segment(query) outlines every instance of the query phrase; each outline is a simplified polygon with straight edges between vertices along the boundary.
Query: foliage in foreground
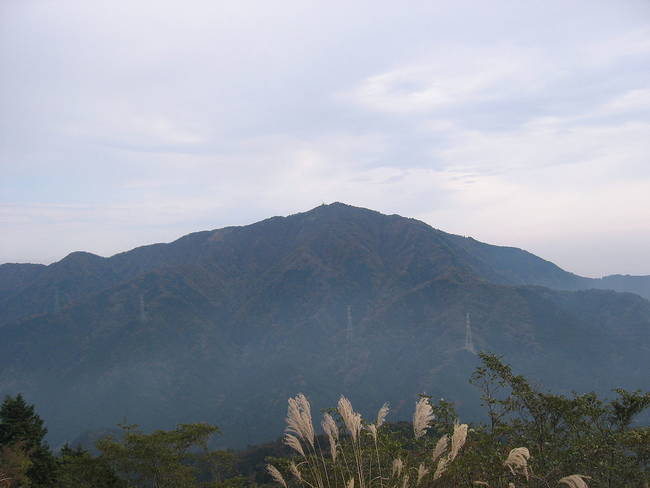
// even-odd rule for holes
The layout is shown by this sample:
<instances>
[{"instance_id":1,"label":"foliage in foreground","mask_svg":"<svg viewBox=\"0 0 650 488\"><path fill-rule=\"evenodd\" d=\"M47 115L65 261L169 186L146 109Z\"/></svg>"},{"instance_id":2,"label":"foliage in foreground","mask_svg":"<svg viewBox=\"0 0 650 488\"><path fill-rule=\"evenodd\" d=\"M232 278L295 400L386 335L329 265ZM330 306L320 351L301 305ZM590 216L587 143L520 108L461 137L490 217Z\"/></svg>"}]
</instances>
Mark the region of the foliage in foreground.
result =
<instances>
[{"instance_id":1,"label":"foliage in foreground","mask_svg":"<svg viewBox=\"0 0 650 488\"><path fill-rule=\"evenodd\" d=\"M209 461L210 457L207 444L210 437L218 431L217 427L207 424L184 424L171 431L158 430L150 434L143 433L135 426L123 426L124 434L122 439L118 440L111 437L104 438L97 442L97 448L102 452L102 456L120 477L127 482L127 486L165 488L188 487L200 486L197 479L198 467L201 463Z\"/></svg>"},{"instance_id":2,"label":"foliage in foreground","mask_svg":"<svg viewBox=\"0 0 650 488\"><path fill-rule=\"evenodd\" d=\"M434 404L424 395L418 400L412 423L386 423L388 404L381 407L374 422L365 422L345 398L324 414L321 436L316 433L307 399L302 394L289 400L285 451L278 446L254 447L240 453L208 450L208 439L219 430L207 424L186 424L169 431L142 432L135 426L122 426L122 436L102 438L97 444L100 455L93 455L83 449L66 446L54 457L44 440L46 430L41 419L20 395L6 398L0 409L0 488L151 488L244 488L262 486L275 482L308 488L422 488L487 486L499 487L647 488L650 480L650 428L637 426L634 419L650 405L650 393L616 390L616 399L606 402L592 393L568 397L541 392L494 355L481 354L482 363L470 380L480 389L489 420L488 424L459 424L452 404L442 400ZM262 469L267 462L275 466L267 473Z\"/></svg>"},{"instance_id":3,"label":"foliage in foreground","mask_svg":"<svg viewBox=\"0 0 650 488\"><path fill-rule=\"evenodd\" d=\"M47 431L42 420L36 413L33 405L29 405L20 394L15 397L7 397L0 407L0 483L7 485L13 480L17 480L20 486L29 486L35 488L50 488L54 485L56 469L56 463L48 445L44 440Z\"/></svg>"},{"instance_id":4,"label":"foliage in foreground","mask_svg":"<svg viewBox=\"0 0 650 488\"><path fill-rule=\"evenodd\" d=\"M538 391L522 376L514 375L511 368L494 355L481 354L482 363L470 380L481 389L483 404L488 410L489 425L458 425L452 404L443 401L431 406L425 396L418 401L413 419L413 437L409 439L383 425L388 406L381 407L375 423L364 422L359 414L353 411L348 400L342 397L336 412L338 423L326 412L322 424L328 446L325 450L314 436L308 400L302 394L289 401L285 441L295 452L295 459L278 461L267 468L271 477L286 488L291 482L309 488L395 488L481 486L504 487L546 487L564 485L575 488L592 487L647 487L650 473L650 427L634 427L634 418L650 405L650 393L633 392L617 389L617 399L605 402L592 393L567 397ZM434 432L424 435L429 426Z\"/></svg>"}]
</instances>

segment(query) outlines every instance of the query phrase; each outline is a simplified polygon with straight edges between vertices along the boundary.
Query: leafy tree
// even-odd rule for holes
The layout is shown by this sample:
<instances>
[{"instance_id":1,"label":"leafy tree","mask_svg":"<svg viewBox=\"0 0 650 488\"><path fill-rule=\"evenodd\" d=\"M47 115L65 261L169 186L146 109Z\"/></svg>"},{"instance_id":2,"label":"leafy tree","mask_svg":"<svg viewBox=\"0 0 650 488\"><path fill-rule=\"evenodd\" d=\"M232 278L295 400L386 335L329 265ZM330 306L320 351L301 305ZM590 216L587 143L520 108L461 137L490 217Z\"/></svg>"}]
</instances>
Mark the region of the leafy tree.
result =
<instances>
[{"instance_id":1,"label":"leafy tree","mask_svg":"<svg viewBox=\"0 0 650 488\"><path fill-rule=\"evenodd\" d=\"M32 465L31 461L21 442L17 442L9 446L4 446L0 447L0 487L12 487L16 486L29 487L30 485L29 480L27 476L27 472Z\"/></svg>"},{"instance_id":2,"label":"leafy tree","mask_svg":"<svg viewBox=\"0 0 650 488\"><path fill-rule=\"evenodd\" d=\"M210 437L219 431L218 427L207 424L183 424L170 431L157 430L150 434L144 434L136 425L122 425L123 435L121 441L110 436L97 441L97 447L101 452L101 456L131 487L178 488L192 488L201 486L197 476L197 463L205 459L207 452L207 443Z\"/></svg>"},{"instance_id":3,"label":"leafy tree","mask_svg":"<svg viewBox=\"0 0 650 488\"><path fill-rule=\"evenodd\" d=\"M7 396L0 407L0 448L19 456L26 456L31 464L26 471L26 476L33 488L50 488L55 485L56 463L48 445L44 440L47 430L44 426L44 422L35 412L34 405L28 405L19 393L16 397Z\"/></svg>"},{"instance_id":4,"label":"leafy tree","mask_svg":"<svg viewBox=\"0 0 650 488\"><path fill-rule=\"evenodd\" d=\"M635 425L637 416L650 406L650 393L615 390L617 397L607 402L593 393L567 396L540 391L495 355L481 354L482 363L470 380L481 388L483 403L487 408L490 420L487 425L458 426L453 405L443 400L433 406L423 394L417 406L426 406L426 425L430 428L427 434L417 428L418 407L414 416L413 427L403 422L381 426L379 420L373 424L363 421L360 416L340 402L338 410L329 409L323 422L327 438L315 436L308 402L302 394L290 400L287 417L288 433L284 440L294 451L294 458L268 456L268 477L261 482L273 481L287 488L298 485L307 488L349 487L370 488L420 488L473 486L547 488L554 486L588 486L592 488L636 488L649 486L650 452L650 428ZM331 453L322 449L329 444Z\"/></svg>"},{"instance_id":5,"label":"leafy tree","mask_svg":"<svg viewBox=\"0 0 650 488\"><path fill-rule=\"evenodd\" d=\"M86 450L80 447L76 448L72 448L66 444L61 450L57 459L59 465L57 474L58 488L122 488L127 486L125 482L119 479L113 470L103 458L99 457L94 457Z\"/></svg>"},{"instance_id":6,"label":"leafy tree","mask_svg":"<svg viewBox=\"0 0 650 488\"><path fill-rule=\"evenodd\" d=\"M511 368L495 355L481 353L482 365L476 369L470 380L482 390L483 405L487 408L490 421L489 426L478 426L473 439L475 444L459 464L458 468L475 472L476 479L486 480L497 486L516 481L518 486L524 482L512 473L503 473L503 460L511 449L524 446L530 450L532 473L524 486L546 486L560 474L582 473L591 475L590 487L636 487L648 482L650 467L650 428L634 427L634 419L650 405L650 393L632 392L620 389L614 390L618 397L607 402L590 393L568 397L540 391L532 386L523 376L514 374Z\"/></svg>"}]
</instances>

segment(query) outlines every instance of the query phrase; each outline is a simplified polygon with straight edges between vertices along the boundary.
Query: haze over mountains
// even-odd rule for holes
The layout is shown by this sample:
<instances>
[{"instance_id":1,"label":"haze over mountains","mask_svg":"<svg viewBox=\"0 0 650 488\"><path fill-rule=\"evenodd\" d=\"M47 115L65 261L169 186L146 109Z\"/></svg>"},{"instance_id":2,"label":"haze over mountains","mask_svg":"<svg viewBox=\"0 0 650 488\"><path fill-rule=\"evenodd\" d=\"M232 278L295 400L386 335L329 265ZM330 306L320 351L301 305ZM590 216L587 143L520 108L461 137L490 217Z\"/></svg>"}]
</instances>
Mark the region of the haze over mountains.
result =
<instances>
[{"instance_id":1,"label":"haze over mountains","mask_svg":"<svg viewBox=\"0 0 650 488\"><path fill-rule=\"evenodd\" d=\"M52 442L56 444L89 430L110 427L123 420L150 428L204 420L222 426L224 445L235 446L280 436L287 397L303 390L319 408L333 405L341 392L347 394L362 412L374 410L386 400L393 404L396 418L408 418L417 393L423 392L457 401L462 415L470 417L478 410L478 395L466 381L477 362L475 352L481 350L503 354L508 364L557 391L650 387L650 276L609 276L602 279L582 278L520 249L493 246L438 230L416 220L336 203L286 217L274 217L252 225L193 233L172 243L145 246L107 258L78 251L51 265L5 264L0 266L0 395L21 392L39 408L49 428Z\"/></svg>"}]
</instances>

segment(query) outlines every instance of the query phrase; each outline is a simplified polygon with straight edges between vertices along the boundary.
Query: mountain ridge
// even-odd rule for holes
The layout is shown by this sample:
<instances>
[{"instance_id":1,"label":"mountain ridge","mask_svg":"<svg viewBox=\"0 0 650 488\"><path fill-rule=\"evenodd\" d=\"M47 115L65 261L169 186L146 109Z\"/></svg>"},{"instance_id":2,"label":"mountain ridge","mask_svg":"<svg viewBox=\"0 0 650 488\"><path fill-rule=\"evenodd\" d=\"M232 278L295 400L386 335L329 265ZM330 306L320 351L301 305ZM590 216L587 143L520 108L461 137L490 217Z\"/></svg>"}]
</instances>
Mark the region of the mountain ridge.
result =
<instances>
[{"instance_id":1,"label":"mountain ridge","mask_svg":"<svg viewBox=\"0 0 650 488\"><path fill-rule=\"evenodd\" d=\"M43 408L54 442L61 442L81 431L111 427L125 417L150 429L196 420L216 422L225 432L223 443L230 446L277 437L286 397L303 390L324 408L333 405L339 392L361 396L360 409L388 400L395 403L423 391L458 400L463 414L472 415L477 396L465 382L476 362L475 349L503 354L518 369L561 390L644 386L650 355L650 302L639 295L602 290L560 291L540 285L560 280L575 284L575 276L527 252L492 246L437 230L418 220L337 204L285 217L273 217L251 225L192 233L169 244L146 246L105 258L79 252L47 267L18 272L21 291L1 299L0 394L21 392ZM472 329L473 344L467 348L467 326ZM541 283L523 283L532 276Z\"/></svg>"},{"instance_id":2,"label":"mountain ridge","mask_svg":"<svg viewBox=\"0 0 650 488\"><path fill-rule=\"evenodd\" d=\"M9 321L18 320L27 316L21 309L33 310L37 313L50 313L60 308L62 303L69 304L86 295L129 280L158 266L182 265L192 261L184 252L191 252L193 246L222 241L226 234L258 226L274 225L286 219L300 218L309 219L324 216L330 220L346 212L366 216L381 216L393 219L404 219L412 224L439 234L470 255L476 271L488 281L507 284L538 285L569 291L593 288L635 293L650 300L650 276L611 275L600 278L587 278L565 271L551 262L538 257L520 248L487 244L468 237L445 233L419 220L406 218L395 214L385 215L375 211L337 202L329 205L322 205L309 211L282 217L275 216L247 226L233 226L207 231L194 232L183 236L169 243L158 243L142 246L107 257L103 257L83 251L72 252L59 261L47 266L43 265L8 263L0 265L0 310L5 310L0 319L0 327ZM29 295L20 297L17 303L11 303L11 285L15 283L13 295L19 294L39 279L43 282ZM56 277L61 273L75 273L76 286L72 287L62 284L62 290L55 290L62 280ZM43 296L50 294L49 301Z\"/></svg>"}]
</instances>

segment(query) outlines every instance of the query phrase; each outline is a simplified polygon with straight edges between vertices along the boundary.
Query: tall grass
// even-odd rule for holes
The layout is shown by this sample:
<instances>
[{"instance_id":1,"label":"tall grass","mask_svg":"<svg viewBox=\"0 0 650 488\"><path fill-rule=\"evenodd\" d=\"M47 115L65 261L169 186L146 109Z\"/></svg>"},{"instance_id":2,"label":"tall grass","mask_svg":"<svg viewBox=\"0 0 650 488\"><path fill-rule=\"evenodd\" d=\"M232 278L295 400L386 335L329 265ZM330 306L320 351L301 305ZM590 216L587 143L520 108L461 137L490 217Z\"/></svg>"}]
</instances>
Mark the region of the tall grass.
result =
<instances>
[{"instance_id":1,"label":"tall grass","mask_svg":"<svg viewBox=\"0 0 650 488\"><path fill-rule=\"evenodd\" d=\"M328 446L322 446L313 426L310 403L303 393L289 399L286 421L287 426L283 442L293 450L295 457L286 465L289 482L275 465L267 464L267 471L276 482L286 488L291 484L302 486L306 488L406 488L459 486L450 484L444 479L446 474L465 446L470 430L467 425L455 422L450 432L441 436L431 449L422 439L430 428L435 417L428 399L424 396L417 401L413 417L413 438L416 448L402 453L380 447L382 430L389 411L388 403L379 409L374 423L365 422L346 397L340 396L335 413L339 418L339 422L329 413L324 413L321 425ZM530 454L527 448L519 447L511 450L502 466L527 486L531 474L528 462ZM558 484L563 484L572 488L588 488L585 475L571 475L558 480ZM475 486L491 486L485 481L473 480L469 483ZM507 488L515 488L515 484L510 482Z\"/></svg>"}]
</instances>

